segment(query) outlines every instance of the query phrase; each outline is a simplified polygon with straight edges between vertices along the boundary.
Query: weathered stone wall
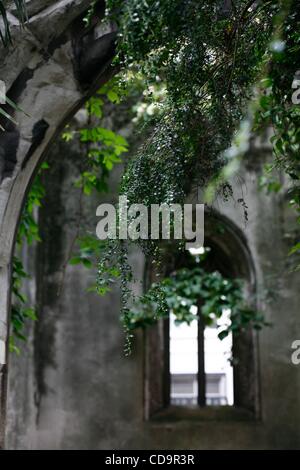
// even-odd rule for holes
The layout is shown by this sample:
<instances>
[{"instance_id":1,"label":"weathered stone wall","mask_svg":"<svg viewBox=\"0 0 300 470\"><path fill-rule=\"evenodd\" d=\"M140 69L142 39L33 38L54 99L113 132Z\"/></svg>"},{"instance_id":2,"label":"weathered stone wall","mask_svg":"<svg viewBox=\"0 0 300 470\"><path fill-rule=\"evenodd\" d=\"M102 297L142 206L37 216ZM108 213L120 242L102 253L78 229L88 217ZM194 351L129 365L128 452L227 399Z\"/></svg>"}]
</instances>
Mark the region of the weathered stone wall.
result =
<instances>
[{"instance_id":1,"label":"weathered stone wall","mask_svg":"<svg viewBox=\"0 0 300 470\"><path fill-rule=\"evenodd\" d=\"M288 236L295 228L295 218L287 209L285 191L269 197L258 191L257 183L268 149L253 152L240 175L234 182L234 200L224 204L220 201L215 206L244 232L255 268L260 302L273 326L260 334L258 356L259 367L261 420L243 422L233 419L224 421L190 420L151 422L143 421L144 381L144 343L141 337L137 339L133 356L124 360L122 353L122 336L118 319L119 299L117 290L103 299L84 293L90 277L85 270L68 267L62 292L57 296L62 276L62 269L76 223L78 206L71 185L80 151L73 149L65 161L66 149L60 146L54 152L65 157L49 177L48 198L42 214L42 229L46 239L37 252L37 296L40 306L40 321L28 334L30 339L27 353L20 358L10 357L9 418L7 441L9 448L221 448L300 448L300 367L291 364L291 343L300 337L299 306L299 273L288 274L286 262L290 240ZM6 132L0 135L0 406L0 448L3 444L7 352L6 348L8 316L10 300L10 262L17 223L25 194L36 168L63 125L93 90L111 75L110 63L113 52L113 27L108 31L92 25L90 30L83 30L80 15L90 5L90 0L33 1L29 2L30 22L20 33L15 17L11 16L15 46L10 51L0 50L1 79L5 81L9 94L30 116L17 112L18 128L5 121ZM242 208L236 201L244 196L249 208L249 222L245 228ZM85 210L90 223L93 228L95 209L100 201L92 200ZM277 296L267 304L264 298L265 289L271 289ZM142 272L142 259L136 254L136 267Z\"/></svg>"},{"instance_id":2,"label":"weathered stone wall","mask_svg":"<svg viewBox=\"0 0 300 470\"><path fill-rule=\"evenodd\" d=\"M270 149L262 145L256 146L233 182L234 198L228 202L217 201L214 207L244 233L254 267L259 303L272 327L263 330L258 339L258 368L260 416L258 420L244 421L234 415L219 420L202 417L172 421L164 418L160 421L144 421L144 338L138 334L132 357L125 359L122 351L123 339L119 321L119 294L117 289L102 299L84 291L95 275L82 268L68 266L61 294L57 296L62 277L62 268L78 221L78 192L71 186L81 160L81 147L58 143L53 150L53 168L47 176L47 198L41 216L42 233L44 240L37 252L37 294L40 320L30 334L33 341L28 345L21 358L12 357L10 362L9 411L7 438L8 448L61 449L244 449L277 449L300 448L300 367L291 363L291 343L300 336L299 307L299 274L288 272L287 255L295 225L295 216L287 207L285 189L278 194L268 195L258 190L258 180ZM84 224L94 231L96 223L95 209L101 201L96 195L84 208ZM111 192L104 199L111 202L115 197L119 175L118 170L113 176L110 186ZM248 206L249 223L245 224L243 208L237 201L243 196ZM137 253L135 257L135 265L142 278L143 258ZM276 296L266 296L267 291Z\"/></svg>"}]
</instances>

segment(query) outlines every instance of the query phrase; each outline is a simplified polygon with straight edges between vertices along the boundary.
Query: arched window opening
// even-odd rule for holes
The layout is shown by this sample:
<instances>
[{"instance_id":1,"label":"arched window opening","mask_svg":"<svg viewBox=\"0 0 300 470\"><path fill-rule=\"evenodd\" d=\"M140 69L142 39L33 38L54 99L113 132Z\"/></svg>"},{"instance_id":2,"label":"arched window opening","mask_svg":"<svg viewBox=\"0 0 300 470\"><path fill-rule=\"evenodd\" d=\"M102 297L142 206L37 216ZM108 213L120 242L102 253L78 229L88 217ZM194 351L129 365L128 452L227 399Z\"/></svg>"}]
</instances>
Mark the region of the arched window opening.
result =
<instances>
[{"instance_id":1,"label":"arched window opening","mask_svg":"<svg viewBox=\"0 0 300 470\"><path fill-rule=\"evenodd\" d=\"M211 406L234 405L233 367L231 361L232 348L233 342L231 333L221 341L218 337L218 331L215 325L207 326L203 329L200 322L192 321L190 325L184 324L177 324L175 316L171 312L170 317L169 351L170 357L170 401L171 405L185 406L206 405ZM230 320L230 312L228 309L223 315L219 322L219 326L227 324ZM193 310L197 312L196 305Z\"/></svg>"},{"instance_id":2,"label":"arched window opening","mask_svg":"<svg viewBox=\"0 0 300 470\"><path fill-rule=\"evenodd\" d=\"M259 417L259 404L257 364L256 334L250 326L238 334L231 332L221 340L218 336L223 325L229 325L231 314L230 308L224 308L220 317L209 324L200 313L202 301L200 293L197 302L193 299L194 304L189 311L200 318L191 322L178 324L171 308L169 319L163 319L146 333L146 396L146 419L162 410L183 409L238 409L238 412L248 412L255 417ZM255 306L255 277L251 256L242 233L233 223L222 216L213 212L206 216L206 227L205 250L209 252L202 266L206 273L218 272L225 279L232 280L243 279L244 287L243 293L254 312ZM195 263L190 259L198 257L199 253L180 252L170 247L166 255L167 276L182 269L193 269Z\"/></svg>"},{"instance_id":3,"label":"arched window opening","mask_svg":"<svg viewBox=\"0 0 300 470\"><path fill-rule=\"evenodd\" d=\"M201 303L201 297L199 297L198 303L190 307L190 313L198 317L189 324L179 323L174 313L170 310L169 329L170 379L170 401L172 405L184 406L207 405L212 406L233 405L233 368L231 363L233 342L231 333L221 341L218 336L218 331L231 323L230 316L231 310L227 308L223 310L220 318L205 326L202 320ZM193 259L199 261L199 257L209 254L210 248L206 247L194 253L190 250ZM180 302L186 303L186 299Z\"/></svg>"}]
</instances>

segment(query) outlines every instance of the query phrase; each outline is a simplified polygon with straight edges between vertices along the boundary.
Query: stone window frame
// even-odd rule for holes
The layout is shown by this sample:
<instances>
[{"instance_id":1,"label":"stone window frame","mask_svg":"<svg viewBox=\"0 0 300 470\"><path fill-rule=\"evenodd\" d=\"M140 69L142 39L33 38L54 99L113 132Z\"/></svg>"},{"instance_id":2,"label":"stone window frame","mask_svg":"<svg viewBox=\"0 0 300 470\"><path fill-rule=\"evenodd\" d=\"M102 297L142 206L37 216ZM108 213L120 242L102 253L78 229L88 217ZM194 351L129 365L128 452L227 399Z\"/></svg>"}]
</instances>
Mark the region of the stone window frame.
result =
<instances>
[{"instance_id":1,"label":"stone window frame","mask_svg":"<svg viewBox=\"0 0 300 470\"><path fill-rule=\"evenodd\" d=\"M145 420L169 420L173 421L185 419L200 420L259 420L261 416L258 352L258 337L257 332L250 328L237 337L233 337L233 355L239 359L239 363L234 366L234 406L205 406L201 400L198 407L176 407L170 404L169 324L169 319L159 320L157 324L145 330L144 335L144 416ZM257 308L255 297L256 285L255 269L251 254L244 234L230 219L212 210L206 215L205 224L205 239L213 249L222 265L221 270L223 274L245 279L245 295L252 308ZM146 266L146 285L152 282L154 275L152 269ZM222 227L221 234L218 227Z\"/></svg>"}]
</instances>

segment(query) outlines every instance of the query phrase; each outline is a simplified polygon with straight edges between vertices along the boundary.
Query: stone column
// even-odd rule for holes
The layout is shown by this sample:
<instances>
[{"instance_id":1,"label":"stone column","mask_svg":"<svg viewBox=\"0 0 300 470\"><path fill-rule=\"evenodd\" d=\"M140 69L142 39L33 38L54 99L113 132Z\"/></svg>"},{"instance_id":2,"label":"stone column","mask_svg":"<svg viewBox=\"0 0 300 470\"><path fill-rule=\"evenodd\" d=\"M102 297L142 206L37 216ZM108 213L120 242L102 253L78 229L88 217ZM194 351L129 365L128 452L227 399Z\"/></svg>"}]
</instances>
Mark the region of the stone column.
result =
<instances>
[{"instance_id":1,"label":"stone column","mask_svg":"<svg viewBox=\"0 0 300 470\"><path fill-rule=\"evenodd\" d=\"M53 3L46 0L37 2L33 0L28 3L29 19L24 29L20 29L12 9L9 15L14 46L9 49L0 48L0 58L1 80L5 82L8 97L27 113L16 112L6 104L6 111L14 115L17 125L1 117L1 124L6 130L0 133L0 318L0 380L1 384L0 417L0 449L4 444L4 437L7 355L6 347L9 317L11 269L10 265L17 225L25 196L33 176L49 147L63 126L82 104L86 98L111 77L114 72L110 65L114 52L115 33L112 27L102 27L100 21L104 13L104 1L98 3L95 21L86 29L82 20L85 12L90 5L90 0L61 0Z\"/></svg>"}]
</instances>

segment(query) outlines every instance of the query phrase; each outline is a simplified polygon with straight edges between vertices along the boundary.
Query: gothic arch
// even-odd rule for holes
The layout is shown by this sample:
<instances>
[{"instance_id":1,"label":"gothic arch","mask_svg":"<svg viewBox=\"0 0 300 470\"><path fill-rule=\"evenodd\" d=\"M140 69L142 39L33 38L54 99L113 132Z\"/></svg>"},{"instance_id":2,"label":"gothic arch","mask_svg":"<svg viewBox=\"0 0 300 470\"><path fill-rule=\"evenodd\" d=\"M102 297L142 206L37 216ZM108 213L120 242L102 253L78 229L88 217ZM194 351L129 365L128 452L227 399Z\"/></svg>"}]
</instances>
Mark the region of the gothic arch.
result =
<instances>
[{"instance_id":1,"label":"gothic arch","mask_svg":"<svg viewBox=\"0 0 300 470\"><path fill-rule=\"evenodd\" d=\"M221 257L229 259L231 264L226 263L225 259L223 269L228 276L242 278L248 283L250 289L254 292L256 287L256 279L254 262L245 236L242 230L238 227L236 223L220 212L214 210L210 210L206 213L205 236L207 241L213 246L215 250ZM222 266L218 268L222 270Z\"/></svg>"},{"instance_id":2,"label":"gothic arch","mask_svg":"<svg viewBox=\"0 0 300 470\"><path fill-rule=\"evenodd\" d=\"M12 9L9 16L14 44L9 50L0 47L1 80L5 82L8 97L27 113L15 112L6 105L6 109L18 121L17 125L1 117L1 124L6 130L0 134L0 449L4 444L4 436L7 380L7 349L11 288L11 260L17 226L25 197L35 173L48 150L65 124L91 94L114 74L111 64L115 51L115 38L116 34L114 25L101 25L105 7L104 1L98 1L95 20L87 29L82 20L91 0L60 0L53 2L42 0L38 2L28 2L28 13L29 19L24 29L20 29Z\"/></svg>"}]
</instances>

